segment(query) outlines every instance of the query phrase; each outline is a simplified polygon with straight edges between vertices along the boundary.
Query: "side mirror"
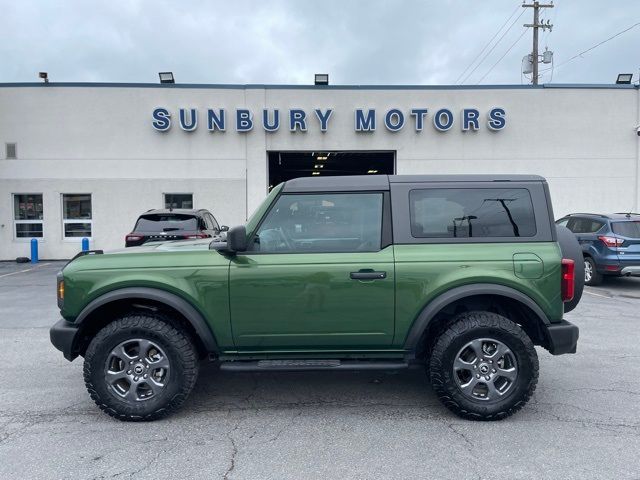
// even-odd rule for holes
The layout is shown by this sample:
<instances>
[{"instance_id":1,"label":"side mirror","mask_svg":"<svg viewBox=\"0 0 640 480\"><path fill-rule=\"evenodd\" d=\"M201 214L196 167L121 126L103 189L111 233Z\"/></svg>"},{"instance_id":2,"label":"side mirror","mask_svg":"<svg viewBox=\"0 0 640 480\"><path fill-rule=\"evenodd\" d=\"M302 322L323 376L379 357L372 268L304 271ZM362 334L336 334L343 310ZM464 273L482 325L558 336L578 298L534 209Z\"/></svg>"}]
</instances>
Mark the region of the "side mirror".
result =
<instances>
[{"instance_id":1,"label":"side mirror","mask_svg":"<svg viewBox=\"0 0 640 480\"><path fill-rule=\"evenodd\" d=\"M229 227L225 225L221 225L223 226L220 226L220 230L218 231L222 232L226 232L229 231Z\"/></svg>"},{"instance_id":2,"label":"side mirror","mask_svg":"<svg viewBox=\"0 0 640 480\"><path fill-rule=\"evenodd\" d=\"M227 230L227 250L230 252L243 252L247 250L247 246L246 229L244 225L240 225Z\"/></svg>"}]
</instances>

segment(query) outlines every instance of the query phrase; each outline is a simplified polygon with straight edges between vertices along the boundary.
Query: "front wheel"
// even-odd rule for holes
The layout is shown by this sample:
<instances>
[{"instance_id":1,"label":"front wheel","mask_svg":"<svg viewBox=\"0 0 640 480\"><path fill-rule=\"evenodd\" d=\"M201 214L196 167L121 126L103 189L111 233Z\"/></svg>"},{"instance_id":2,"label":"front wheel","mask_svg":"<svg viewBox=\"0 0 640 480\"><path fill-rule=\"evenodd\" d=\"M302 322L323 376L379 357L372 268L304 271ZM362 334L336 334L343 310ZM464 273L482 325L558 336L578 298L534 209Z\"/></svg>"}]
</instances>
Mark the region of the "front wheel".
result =
<instances>
[{"instance_id":1,"label":"front wheel","mask_svg":"<svg viewBox=\"0 0 640 480\"><path fill-rule=\"evenodd\" d=\"M132 313L114 321L98 332L89 345L84 359L84 380L89 393L97 405L108 414L121 420L132 421L153 420L166 416L179 408L188 396L196 382L198 371L198 359L194 345L187 334L171 325L170 319L157 315Z\"/></svg>"},{"instance_id":2,"label":"front wheel","mask_svg":"<svg viewBox=\"0 0 640 480\"><path fill-rule=\"evenodd\" d=\"M448 329L437 339L430 358L429 369L431 383L436 393L445 406L461 417L476 420L498 420L513 414L525 405L536 388L539 367L537 355L533 344L528 336L517 324L498 314L487 312L469 312L459 315Z\"/></svg>"}]
</instances>

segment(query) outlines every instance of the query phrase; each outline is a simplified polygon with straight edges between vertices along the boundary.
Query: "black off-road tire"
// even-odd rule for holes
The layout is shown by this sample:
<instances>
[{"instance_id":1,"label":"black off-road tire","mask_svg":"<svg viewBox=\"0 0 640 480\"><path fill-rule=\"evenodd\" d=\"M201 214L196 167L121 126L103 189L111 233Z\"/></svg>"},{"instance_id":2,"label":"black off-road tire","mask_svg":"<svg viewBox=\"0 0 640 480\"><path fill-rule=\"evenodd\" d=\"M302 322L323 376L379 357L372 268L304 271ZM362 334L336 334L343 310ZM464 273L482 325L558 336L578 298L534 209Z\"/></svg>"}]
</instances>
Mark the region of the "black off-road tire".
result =
<instances>
[{"instance_id":1,"label":"black off-road tire","mask_svg":"<svg viewBox=\"0 0 640 480\"><path fill-rule=\"evenodd\" d=\"M439 399L450 410L461 417L472 420L499 420L507 417L519 410L527 403L536 388L539 370L538 358L532 341L518 325L504 317L491 312L477 311L460 314L454 321L438 338L431 353L428 370L432 386ZM517 362L517 376L509 390L498 400L477 400L464 394L454 375L453 363L461 349L471 341L486 338L494 339L502 343L511 350Z\"/></svg>"},{"instance_id":2,"label":"black off-road tire","mask_svg":"<svg viewBox=\"0 0 640 480\"><path fill-rule=\"evenodd\" d=\"M159 419L168 415L180 408L192 390L197 380L199 365L197 351L189 335L180 329L172 325L170 319L158 314L132 312L110 323L98 332L88 346L84 360L84 381L90 396L101 409L112 417L125 421L149 421ZM164 353L170 364L166 385L160 393L143 401L126 400L118 395L106 380L106 365L113 349L130 339L146 339L159 347Z\"/></svg>"}]
</instances>

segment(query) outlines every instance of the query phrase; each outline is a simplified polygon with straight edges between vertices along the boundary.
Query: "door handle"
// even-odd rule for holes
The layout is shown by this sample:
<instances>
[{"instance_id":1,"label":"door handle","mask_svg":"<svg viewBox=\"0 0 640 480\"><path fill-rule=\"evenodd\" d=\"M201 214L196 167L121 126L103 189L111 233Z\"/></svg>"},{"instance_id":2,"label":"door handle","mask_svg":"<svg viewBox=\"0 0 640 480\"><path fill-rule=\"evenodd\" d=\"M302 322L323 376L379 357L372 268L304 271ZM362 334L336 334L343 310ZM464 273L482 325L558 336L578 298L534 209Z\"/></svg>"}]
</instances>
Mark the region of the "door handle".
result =
<instances>
[{"instance_id":1,"label":"door handle","mask_svg":"<svg viewBox=\"0 0 640 480\"><path fill-rule=\"evenodd\" d=\"M387 275L385 271L362 270L360 271L350 273L350 278L356 280L365 280L384 279Z\"/></svg>"}]
</instances>

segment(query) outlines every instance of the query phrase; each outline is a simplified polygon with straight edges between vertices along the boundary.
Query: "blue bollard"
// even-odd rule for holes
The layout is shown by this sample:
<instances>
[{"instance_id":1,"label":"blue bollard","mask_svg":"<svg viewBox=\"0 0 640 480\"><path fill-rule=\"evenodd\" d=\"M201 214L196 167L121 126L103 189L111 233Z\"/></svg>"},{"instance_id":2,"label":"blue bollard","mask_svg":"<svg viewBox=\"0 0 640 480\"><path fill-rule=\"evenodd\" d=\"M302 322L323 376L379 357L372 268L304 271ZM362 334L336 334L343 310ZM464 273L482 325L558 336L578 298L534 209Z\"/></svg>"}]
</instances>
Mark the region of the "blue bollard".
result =
<instances>
[{"instance_id":1,"label":"blue bollard","mask_svg":"<svg viewBox=\"0 0 640 480\"><path fill-rule=\"evenodd\" d=\"M30 244L31 242L31 263L33 264L38 263L39 258L38 257L38 243L37 239L33 238L32 238Z\"/></svg>"},{"instance_id":2,"label":"blue bollard","mask_svg":"<svg viewBox=\"0 0 640 480\"><path fill-rule=\"evenodd\" d=\"M86 238L82 238L82 251L88 251L89 249L89 239L85 237Z\"/></svg>"}]
</instances>

